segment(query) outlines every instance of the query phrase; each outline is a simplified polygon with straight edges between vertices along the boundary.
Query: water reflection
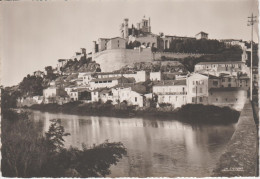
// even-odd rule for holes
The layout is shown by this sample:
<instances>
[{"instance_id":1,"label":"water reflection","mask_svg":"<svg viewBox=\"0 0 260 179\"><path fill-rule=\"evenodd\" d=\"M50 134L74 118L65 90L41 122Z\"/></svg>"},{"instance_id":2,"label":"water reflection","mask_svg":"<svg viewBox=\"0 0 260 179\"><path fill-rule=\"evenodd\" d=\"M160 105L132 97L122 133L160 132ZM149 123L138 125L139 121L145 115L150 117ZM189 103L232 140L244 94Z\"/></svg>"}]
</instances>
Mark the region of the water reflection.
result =
<instances>
[{"instance_id":1,"label":"water reflection","mask_svg":"<svg viewBox=\"0 0 260 179\"><path fill-rule=\"evenodd\" d=\"M199 176L197 177L209 176L221 153L234 132L234 125L217 126L197 125L190 125L182 123L178 121L162 120L151 120L140 118L121 118L105 117L83 116L34 112L33 115L35 122L42 123L43 131L47 131L50 125L50 119L61 119L66 132L68 132L72 135L66 137L66 147L73 146L81 148L81 144L84 143L88 146L102 143L107 139L111 142L122 142L127 149L128 156L124 158L115 166L111 167L112 172L110 177L155 177L164 176L168 177L187 176Z\"/></svg>"}]
</instances>

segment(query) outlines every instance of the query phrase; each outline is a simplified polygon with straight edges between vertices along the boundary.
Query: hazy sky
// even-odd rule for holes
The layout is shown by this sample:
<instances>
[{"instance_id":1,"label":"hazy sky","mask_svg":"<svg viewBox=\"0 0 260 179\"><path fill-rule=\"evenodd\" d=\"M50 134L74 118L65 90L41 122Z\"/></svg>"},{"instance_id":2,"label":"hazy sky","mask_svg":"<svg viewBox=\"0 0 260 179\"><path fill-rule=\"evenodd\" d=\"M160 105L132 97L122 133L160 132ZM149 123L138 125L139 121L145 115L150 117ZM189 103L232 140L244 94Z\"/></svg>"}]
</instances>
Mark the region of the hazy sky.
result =
<instances>
[{"instance_id":1,"label":"hazy sky","mask_svg":"<svg viewBox=\"0 0 260 179\"><path fill-rule=\"evenodd\" d=\"M145 1L119 1L115 0L111 1L69 1L46 1L40 2L36 0L32 1L14 2L1 2L0 17L2 18L0 22L1 42L2 47L1 52L2 84L5 86L18 84L24 76L37 70L43 70L46 65L56 66L58 58L69 58L82 47L86 48L89 53L91 50L92 41L96 40L100 37L111 37L120 36L119 27L125 17L129 18L129 23L134 25L142 19L144 15L151 18L152 32L157 34L162 31L167 35L194 36L197 32L204 31L209 33L209 39L216 39L233 38L237 39L250 40L250 27L247 26L247 18L252 12L258 16L258 7L257 0L197 0L153 1L149 0ZM255 26L254 40L257 41L257 27Z\"/></svg>"}]
</instances>

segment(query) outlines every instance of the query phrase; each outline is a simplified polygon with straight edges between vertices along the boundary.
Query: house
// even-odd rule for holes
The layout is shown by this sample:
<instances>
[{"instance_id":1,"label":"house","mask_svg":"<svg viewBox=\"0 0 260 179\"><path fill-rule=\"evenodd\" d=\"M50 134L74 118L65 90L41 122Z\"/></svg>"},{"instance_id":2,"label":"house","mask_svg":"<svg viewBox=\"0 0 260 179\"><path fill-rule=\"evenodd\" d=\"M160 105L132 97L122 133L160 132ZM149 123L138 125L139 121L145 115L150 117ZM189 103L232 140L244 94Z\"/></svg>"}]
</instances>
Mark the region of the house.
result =
<instances>
[{"instance_id":1,"label":"house","mask_svg":"<svg viewBox=\"0 0 260 179\"><path fill-rule=\"evenodd\" d=\"M230 87L226 88L211 88L209 91L208 104L213 105L220 106L225 107L223 106L228 106L237 110L242 110L244 105L247 98L247 91L240 88L234 87Z\"/></svg>"},{"instance_id":2,"label":"house","mask_svg":"<svg viewBox=\"0 0 260 179\"><path fill-rule=\"evenodd\" d=\"M89 89L83 88L78 88L74 89L69 92L69 96L72 101L76 101L80 100L91 101L91 91L87 90Z\"/></svg>"},{"instance_id":3,"label":"house","mask_svg":"<svg viewBox=\"0 0 260 179\"><path fill-rule=\"evenodd\" d=\"M198 103L207 104L208 102L208 78L210 77L196 73L192 73L194 74L190 74L187 78L187 103Z\"/></svg>"},{"instance_id":4,"label":"house","mask_svg":"<svg viewBox=\"0 0 260 179\"><path fill-rule=\"evenodd\" d=\"M145 99L146 87L142 85L126 84L120 84L122 85L118 85L112 88L113 99L113 103L116 104L120 102L126 101L127 103L127 105L135 105L141 107L143 107L145 104Z\"/></svg>"},{"instance_id":5,"label":"house","mask_svg":"<svg viewBox=\"0 0 260 179\"><path fill-rule=\"evenodd\" d=\"M162 79L162 75L161 71L157 72L150 72L150 80L153 81L161 81Z\"/></svg>"},{"instance_id":6,"label":"house","mask_svg":"<svg viewBox=\"0 0 260 179\"><path fill-rule=\"evenodd\" d=\"M224 88L231 87L237 87L237 78L236 76L226 75L224 76L220 76L220 83L221 81L220 87Z\"/></svg>"},{"instance_id":7,"label":"house","mask_svg":"<svg viewBox=\"0 0 260 179\"><path fill-rule=\"evenodd\" d=\"M33 96L33 100L38 104L41 104L43 101L43 96Z\"/></svg>"},{"instance_id":8,"label":"house","mask_svg":"<svg viewBox=\"0 0 260 179\"><path fill-rule=\"evenodd\" d=\"M246 67L245 62L239 61L232 61L228 62L224 61L222 62L201 62L195 65L195 67L194 71L197 72L206 71L223 72L229 72L229 74L232 74L232 72L241 72L249 74L249 70L247 66Z\"/></svg>"},{"instance_id":9,"label":"house","mask_svg":"<svg viewBox=\"0 0 260 179\"><path fill-rule=\"evenodd\" d=\"M186 79L182 80L165 80L158 83L153 86L153 93L158 96L158 102L159 104L163 103L167 103L171 104L174 108L180 107L185 104L187 104L187 90Z\"/></svg>"},{"instance_id":10,"label":"house","mask_svg":"<svg viewBox=\"0 0 260 179\"><path fill-rule=\"evenodd\" d=\"M82 77L83 77L83 85L89 85L90 82L93 78L94 80L94 73L90 72L87 72L89 73L85 73Z\"/></svg>"},{"instance_id":11,"label":"house","mask_svg":"<svg viewBox=\"0 0 260 179\"><path fill-rule=\"evenodd\" d=\"M41 104L43 101L43 96L34 96L32 97L22 97L17 99L17 105L18 107L27 106L31 106L35 104Z\"/></svg>"},{"instance_id":12,"label":"house","mask_svg":"<svg viewBox=\"0 0 260 179\"><path fill-rule=\"evenodd\" d=\"M99 99L103 102L105 103L110 100L112 103L113 101L113 97L112 90L107 88L100 90L99 93Z\"/></svg>"},{"instance_id":13,"label":"house","mask_svg":"<svg viewBox=\"0 0 260 179\"><path fill-rule=\"evenodd\" d=\"M250 78L248 76L244 75L243 76L239 76L237 82L237 87L240 87L247 90L250 89Z\"/></svg>"},{"instance_id":14,"label":"house","mask_svg":"<svg viewBox=\"0 0 260 179\"><path fill-rule=\"evenodd\" d=\"M77 88L75 85L71 85L66 87L65 86L65 90L69 96L69 93L73 90Z\"/></svg>"},{"instance_id":15,"label":"house","mask_svg":"<svg viewBox=\"0 0 260 179\"><path fill-rule=\"evenodd\" d=\"M202 39L208 39L208 33L206 33L202 31L197 34L195 36L197 40Z\"/></svg>"},{"instance_id":16,"label":"house","mask_svg":"<svg viewBox=\"0 0 260 179\"><path fill-rule=\"evenodd\" d=\"M56 87L50 86L52 87L49 87L43 90L43 93L44 103L55 103L56 101L56 96L60 95L59 94L59 89Z\"/></svg>"},{"instance_id":17,"label":"house","mask_svg":"<svg viewBox=\"0 0 260 179\"><path fill-rule=\"evenodd\" d=\"M128 83L129 81L129 79L124 77L111 77L109 78L102 78L92 79L90 82L90 89L103 88L110 88L117 85L121 83Z\"/></svg>"},{"instance_id":18,"label":"house","mask_svg":"<svg viewBox=\"0 0 260 179\"><path fill-rule=\"evenodd\" d=\"M135 72L129 72L125 73L111 72L105 72L97 73L97 77L100 78L104 78L119 77L123 77L121 76L128 78L134 78L136 83L141 82L143 82L147 80L148 78L148 76L146 72L144 71L139 71Z\"/></svg>"},{"instance_id":19,"label":"house","mask_svg":"<svg viewBox=\"0 0 260 179\"><path fill-rule=\"evenodd\" d=\"M58 88L56 87L49 87L43 90L43 97L46 98L56 97L58 94Z\"/></svg>"}]
</instances>

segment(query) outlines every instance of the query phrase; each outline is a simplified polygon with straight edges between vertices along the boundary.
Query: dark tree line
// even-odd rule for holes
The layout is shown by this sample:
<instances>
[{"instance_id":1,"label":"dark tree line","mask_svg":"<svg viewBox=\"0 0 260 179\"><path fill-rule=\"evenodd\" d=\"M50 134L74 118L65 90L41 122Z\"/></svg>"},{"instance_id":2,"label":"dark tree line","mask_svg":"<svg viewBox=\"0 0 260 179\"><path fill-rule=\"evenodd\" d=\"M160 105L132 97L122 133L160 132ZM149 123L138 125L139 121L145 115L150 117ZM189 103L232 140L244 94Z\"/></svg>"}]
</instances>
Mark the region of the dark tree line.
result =
<instances>
[{"instance_id":1,"label":"dark tree line","mask_svg":"<svg viewBox=\"0 0 260 179\"><path fill-rule=\"evenodd\" d=\"M198 40L192 39L187 39L185 40L173 40L170 44L170 45L169 49L165 50L166 51L170 52L183 53L196 53L213 54L222 53L226 48L224 43L217 40L210 40L202 39Z\"/></svg>"}]
</instances>

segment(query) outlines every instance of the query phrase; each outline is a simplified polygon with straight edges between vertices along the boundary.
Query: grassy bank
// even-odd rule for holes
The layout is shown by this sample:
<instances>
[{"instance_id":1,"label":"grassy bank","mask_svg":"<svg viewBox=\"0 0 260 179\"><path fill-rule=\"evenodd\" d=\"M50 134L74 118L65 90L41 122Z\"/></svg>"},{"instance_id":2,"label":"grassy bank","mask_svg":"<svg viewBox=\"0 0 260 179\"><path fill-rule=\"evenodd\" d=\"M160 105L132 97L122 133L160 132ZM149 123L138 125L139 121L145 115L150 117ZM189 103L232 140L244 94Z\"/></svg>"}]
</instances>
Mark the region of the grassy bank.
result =
<instances>
[{"instance_id":1,"label":"grassy bank","mask_svg":"<svg viewBox=\"0 0 260 179\"><path fill-rule=\"evenodd\" d=\"M169 110L169 108L153 108L153 107L138 109L132 106L121 105L121 106L104 103L91 103L71 102L73 103L62 104L64 105L52 104L46 104L34 105L30 107L30 109L44 111L42 112L64 113L68 114L87 115L97 116L120 117L142 117L151 118L176 119L184 122L193 123L217 124L236 123L240 114L239 112L228 107L220 107L211 105L193 104L188 104L181 107L173 110Z\"/></svg>"}]
</instances>

